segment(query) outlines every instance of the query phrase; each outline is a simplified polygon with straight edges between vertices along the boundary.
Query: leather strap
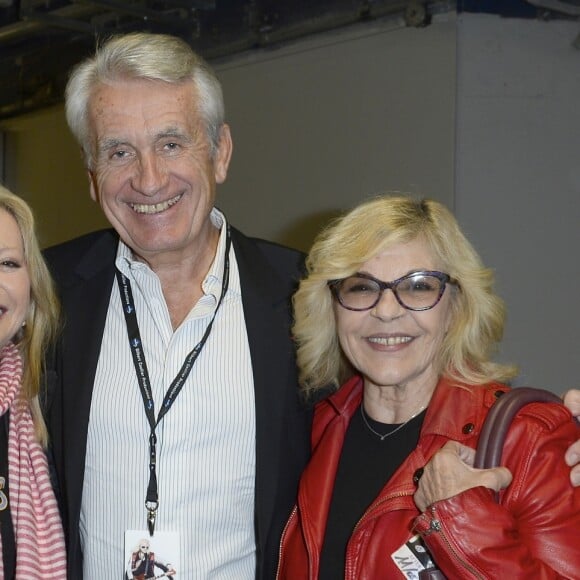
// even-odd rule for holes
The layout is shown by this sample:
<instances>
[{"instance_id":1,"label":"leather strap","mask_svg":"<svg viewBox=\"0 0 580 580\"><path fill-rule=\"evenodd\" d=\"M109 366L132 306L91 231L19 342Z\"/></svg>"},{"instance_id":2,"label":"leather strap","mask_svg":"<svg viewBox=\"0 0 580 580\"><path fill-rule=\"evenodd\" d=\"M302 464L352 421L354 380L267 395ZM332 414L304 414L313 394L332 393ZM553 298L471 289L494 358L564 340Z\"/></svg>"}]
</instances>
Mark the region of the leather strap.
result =
<instances>
[{"instance_id":1,"label":"leather strap","mask_svg":"<svg viewBox=\"0 0 580 580\"><path fill-rule=\"evenodd\" d=\"M546 402L559 403L563 401L556 395L546 390L528 387L518 387L504 393L492 407L486 418L479 438L474 465L475 468L483 469L496 467L500 465L503 447L509 427L513 419L522 407L533 402Z\"/></svg>"}]
</instances>

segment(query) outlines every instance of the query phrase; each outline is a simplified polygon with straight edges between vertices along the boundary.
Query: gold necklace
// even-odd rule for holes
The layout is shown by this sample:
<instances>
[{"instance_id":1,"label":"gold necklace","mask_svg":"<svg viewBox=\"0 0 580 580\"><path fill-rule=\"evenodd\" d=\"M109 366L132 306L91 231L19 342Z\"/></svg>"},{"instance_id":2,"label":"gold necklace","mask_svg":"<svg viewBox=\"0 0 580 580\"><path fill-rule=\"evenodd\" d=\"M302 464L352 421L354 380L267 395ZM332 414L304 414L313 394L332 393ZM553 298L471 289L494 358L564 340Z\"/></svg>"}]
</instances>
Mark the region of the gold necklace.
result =
<instances>
[{"instance_id":1,"label":"gold necklace","mask_svg":"<svg viewBox=\"0 0 580 580\"><path fill-rule=\"evenodd\" d=\"M426 407L426 405L422 407L415 413L404 422L397 427L393 430L385 434L381 434L372 428L367 419L366 414L364 410L364 404L361 400L360 408L363 421L367 428L382 441L388 437L394 434L400 430L404 427L413 419L421 413Z\"/></svg>"}]
</instances>

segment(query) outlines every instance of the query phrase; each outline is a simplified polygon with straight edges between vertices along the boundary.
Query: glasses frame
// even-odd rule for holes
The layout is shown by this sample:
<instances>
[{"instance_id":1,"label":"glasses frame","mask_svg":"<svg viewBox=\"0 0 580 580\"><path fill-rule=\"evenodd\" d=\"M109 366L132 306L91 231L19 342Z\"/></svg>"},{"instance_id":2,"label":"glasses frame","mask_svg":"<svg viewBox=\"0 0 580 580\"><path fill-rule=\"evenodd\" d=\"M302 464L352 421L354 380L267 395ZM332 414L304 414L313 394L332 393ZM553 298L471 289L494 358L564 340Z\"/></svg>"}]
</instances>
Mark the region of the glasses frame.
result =
<instances>
[{"instance_id":1,"label":"glasses frame","mask_svg":"<svg viewBox=\"0 0 580 580\"><path fill-rule=\"evenodd\" d=\"M449 275L443 272L437 271L416 271L389 282L385 282L374 277L368 274L357 272L346 278L331 280L327 283L335 300L345 309L353 311L365 311L373 309L380 301L385 290L390 289L393 293L398 303L407 310L414 311L425 311L434 308L440 301L445 291L447 284L458 286L458 282ZM430 306L417 308L410 307L403 302L398 293L397 286L402 282L416 276L429 276L437 278L442 284L436 302ZM342 302L339 291L339 286L341 282L352 277L362 278L375 282L379 287L379 292L375 301L372 305L364 308L354 308L346 305Z\"/></svg>"}]
</instances>

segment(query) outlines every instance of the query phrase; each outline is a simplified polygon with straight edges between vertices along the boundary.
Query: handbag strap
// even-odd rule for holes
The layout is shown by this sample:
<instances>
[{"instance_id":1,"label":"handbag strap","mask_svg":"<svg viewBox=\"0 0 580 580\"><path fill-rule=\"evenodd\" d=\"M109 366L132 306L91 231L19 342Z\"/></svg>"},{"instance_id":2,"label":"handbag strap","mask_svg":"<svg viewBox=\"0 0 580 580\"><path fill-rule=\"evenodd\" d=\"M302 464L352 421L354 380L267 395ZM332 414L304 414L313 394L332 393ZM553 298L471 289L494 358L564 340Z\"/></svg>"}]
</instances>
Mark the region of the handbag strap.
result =
<instances>
[{"instance_id":1,"label":"handbag strap","mask_svg":"<svg viewBox=\"0 0 580 580\"><path fill-rule=\"evenodd\" d=\"M483 469L496 467L500 466L503 447L509 427L513 419L522 407L533 402L543 402L562 403L561 398L551 392L542 389L527 387L518 387L504 393L491 408L485 420L478 442L474 464L475 468Z\"/></svg>"}]
</instances>

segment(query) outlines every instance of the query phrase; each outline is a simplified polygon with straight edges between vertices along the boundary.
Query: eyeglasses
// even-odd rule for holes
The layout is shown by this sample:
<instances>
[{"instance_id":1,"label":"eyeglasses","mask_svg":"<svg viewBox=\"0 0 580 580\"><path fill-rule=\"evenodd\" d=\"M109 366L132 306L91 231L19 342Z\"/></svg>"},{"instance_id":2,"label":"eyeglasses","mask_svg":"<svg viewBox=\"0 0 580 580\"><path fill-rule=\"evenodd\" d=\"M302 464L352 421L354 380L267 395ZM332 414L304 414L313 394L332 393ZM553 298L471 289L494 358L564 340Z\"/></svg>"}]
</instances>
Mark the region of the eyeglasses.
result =
<instances>
[{"instance_id":1,"label":"eyeglasses","mask_svg":"<svg viewBox=\"0 0 580 580\"><path fill-rule=\"evenodd\" d=\"M413 311L420 311L432 309L440 300L445 290L447 284L458 285L457 281L453 279L447 274L437 271L417 271L390 282L384 282L362 272L343 279L329 281L328 284L334 297L344 308L355 311L362 311L372 309L377 305L386 289L392 290L398 303L406 309Z\"/></svg>"}]
</instances>

